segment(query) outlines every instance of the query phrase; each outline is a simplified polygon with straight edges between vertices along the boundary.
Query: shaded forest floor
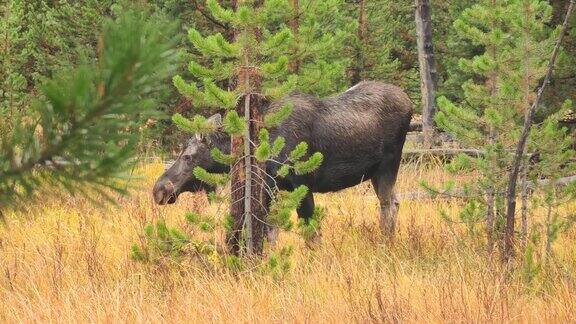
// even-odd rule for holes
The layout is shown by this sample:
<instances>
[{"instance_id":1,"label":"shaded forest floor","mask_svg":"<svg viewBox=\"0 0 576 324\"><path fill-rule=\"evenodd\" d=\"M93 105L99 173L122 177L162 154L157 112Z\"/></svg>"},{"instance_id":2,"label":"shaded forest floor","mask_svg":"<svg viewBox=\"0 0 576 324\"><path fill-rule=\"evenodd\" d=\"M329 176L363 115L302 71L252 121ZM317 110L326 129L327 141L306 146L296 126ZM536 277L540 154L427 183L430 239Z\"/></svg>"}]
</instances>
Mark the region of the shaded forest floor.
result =
<instances>
[{"instance_id":1,"label":"shaded forest floor","mask_svg":"<svg viewBox=\"0 0 576 324\"><path fill-rule=\"evenodd\" d=\"M456 220L460 203L437 200L402 202L399 217L399 233L394 243L383 243L377 224L378 204L372 189L366 184L335 194L318 195L318 204L326 207L322 243L314 250L308 249L300 237L291 233L281 233L278 245L294 245L293 269L281 279L250 270L235 274L228 271L206 271L197 262L185 262L178 265L150 266L131 260L130 250L145 224L160 217L165 218L168 224L185 226L184 213L190 210L207 210L207 198L184 194L176 205L159 207L153 205L150 192L153 181L162 171L161 164L150 164L136 171L144 177L130 197L120 199L118 207L100 207L82 198L47 198L28 209L7 216L6 223L0 227L0 322L61 322L82 321L177 322L187 320L202 322L472 322L565 322L575 321L576 297L576 230L564 233L553 247L555 256L543 264L537 256L533 264L519 265L516 271L508 272L487 262L482 227L470 231L463 224L447 222L439 216L441 207ZM440 168L409 165L404 167L399 179L398 192L418 191L420 179L438 184L449 178Z\"/></svg>"}]
</instances>

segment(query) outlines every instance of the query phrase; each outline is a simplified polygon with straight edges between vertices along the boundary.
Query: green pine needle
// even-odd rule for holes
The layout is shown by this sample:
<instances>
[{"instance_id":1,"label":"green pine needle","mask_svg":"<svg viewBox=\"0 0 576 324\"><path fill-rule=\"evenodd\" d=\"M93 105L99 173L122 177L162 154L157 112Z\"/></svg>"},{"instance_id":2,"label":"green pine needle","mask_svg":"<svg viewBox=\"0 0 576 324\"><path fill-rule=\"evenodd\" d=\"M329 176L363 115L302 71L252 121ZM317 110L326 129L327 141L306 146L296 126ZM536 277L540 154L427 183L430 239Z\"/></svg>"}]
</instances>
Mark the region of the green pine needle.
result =
<instances>
[{"instance_id":1,"label":"green pine needle","mask_svg":"<svg viewBox=\"0 0 576 324\"><path fill-rule=\"evenodd\" d=\"M265 127L274 127L278 126L284 122L292 113L294 105L289 101L282 106L278 109L265 115L264 118L264 123Z\"/></svg>"},{"instance_id":2,"label":"green pine needle","mask_svg":"<svg viewBox=\"0 0 576 324\"><path fill-rule=\"evenodd\" d=\"M232 24L235 20L235 15L233 11L222 7L217 0L207 0L206 5L209 10L211 14L214 18L222 23Z\"/></svg>"},{"instance_id":3,"label":"green pine needle","mask_svg":"<svg viewBox=\"0 0 576 324\"><path fill-rule=\"evenodd\" d=\"M289 173L291 169L291 166L287 164L285 164L281 166L277 172L277 176L281 178L285 178Z\"/></svg>"},{"instance_id":4,"label":"green pine needle","mask_svg":"<svg viewBox=\"0 0 576 324\"><path fill-rule=\"evenodd\" d=\"M299 161L295 163L294 168L295 172L297 175L301 175L313 172L315 170L320 166L323 161L323 157L322 153L318 152L316 152L306 161Z\"/></svg>"},{"instance_id":5,"label":"green pine needle","mask_svg":"<svg viewBox=\"0 0 576 324\"><path fill-rule=\"evenodd\" d=\"M228 109L235 108L237 101L237 97L235 91L227 91L222 89L215 84L212 80L208 79L204 79L203 84L204 82L206 100L211 103L215 107Z\"/></svg>"},{"instance_id":6,"label":"green pine needle","mask_svg":"<svg viewBox=\"0 0 576 324\"><path fill-rule=\"evenodd\" d=\"M244 133L246 129L246 123L244 118L240 117L236 111L232 110L227 113L224 119L223 124L223 128L225 132L231 135L239 135Z\"/></svg>"},{"instance_id":7,"label":"green pine needle","mask_svg":"<svg viewBox=\"0 0 576 324\"><path fill-rule=\"evenodd\" d=\"M266 63L262 65L262 69L264 73L265 76L269 78L276 78L285 74L287 70L289 60L287 56L284 55L279 57L277 61L272 63Z\"/></svg>"},{"instance_id":8,"label":"green pine needle","mask_svg":"<svg viewBox=\"0 0 576 324\"><path fill-rule=\"evenodd\" d=\"M172 118L172 120L180 130L193 134L210 134L216 131L218 126L211 122L210 122L204 117L200 115L195 115L192 121L182 116L181 114L177 113Z\"/></svg>"},{"instance_id":9,"label":"green pine needle","mask_svg":"<svg viewBox=\"0 0 576 324\"><path fill-rule=\"evenodd\" d=\"M193 173L196 178L206 183L214 186L225 185L229 180L229 175L227 174L210 173L203 168L198 166L193 169Z\"/></svg>"},{"instance_id":10,"label":"green pine needle","mask_svg":"<svg viewBox=\"0 0 576 324\"><path fill-rule=\"evenodd\" d=\"M308 144L305 142L300 142L292 151L290 154L290 160L295 161L299 160L300 159L305 156L308 150Z\"/></svg>"},{"instance_id":11,"label":"green pine needle","mask_svg":"<svg viewBox=\"0 0 576 324\"><path fill-rule=\"evenodd\" d=\"M281 152L285 146L285 139L282 137L277 137L273 143L272 146L270 154L270 156L274 158L278 156Z\"/></svg>"},{"instance_id":12,"label":"green pine needle","mask_svg":"<svg viewBox=\"0 0 576 324\"><path fill-rule=\"evenodd\" d=\"M280 49L287 47L293 36L291 31L287 26L280 31L272 35L266 39L263 43L263 53L270 53L275 50L277 51Z\"/></svg>"},{"instance_id":13,"label":"green pine needle","mask_svg":"<svg viewBox=\"0 0 576 324\"><path fill-rule=\"evenodd\" d=\"M210 152L212 157L215 161L224 165L230 165L235 161L235 157L234 156L230 154L226 154L216 147L214 147Z\"/></svg>"},{"instance_id":14,"label":"green pine needle","mask_svg":"<svg viewBox=\"0 0 576 324\"><path fill-rule=\"evenodd\" d=\"M287 80L278 86L266 87L264 90L265 95L268 97L276 100L281 98L292 92L297 88L298 84L298 75L290 75Z\"/></svg>"},{"instance_id":15,"label":"green pine needle","mask_svg":"<svg viewBox=\"0 0 576 324\"><path fill-rule=\"evenodd\" d=\"M198 90L196 84L192 83L187 83L180 75L176 75L173 79L173 84L179 92L181 94L187 98L191 100L197 105L203 105L204 100L204 96L201 91Z\"/></svg>"},{"instance_id":16,"label":"green pine needle","mask_svg":"<svg viewBox=\"0 0 576 324\"><path fill-rule=\"evenodd\" d=\"M259 162L264 162L268 160L270 158L271 154L271 147L269 142L265 141L266 142L261 142L256 149L254 154L256 158Z\"/></svg>"}]
</instances>

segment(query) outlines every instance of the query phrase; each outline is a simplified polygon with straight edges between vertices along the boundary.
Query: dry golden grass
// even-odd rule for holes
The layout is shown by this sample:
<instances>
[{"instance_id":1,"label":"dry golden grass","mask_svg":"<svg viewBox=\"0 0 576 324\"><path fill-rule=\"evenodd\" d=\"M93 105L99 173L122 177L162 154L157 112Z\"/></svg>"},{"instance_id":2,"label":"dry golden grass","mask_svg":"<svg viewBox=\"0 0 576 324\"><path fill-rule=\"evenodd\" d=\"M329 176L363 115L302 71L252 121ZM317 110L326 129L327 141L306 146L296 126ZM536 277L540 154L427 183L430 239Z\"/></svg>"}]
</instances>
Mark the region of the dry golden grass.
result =
<instances>
[{"instance_id":1,"label":"dry golden grass","mask_svg":"<svg viewBox=\"0 0 576 324\"><path fill-rule=\"evenodd\" d=\"M145 179L131 197L121 199L119 207L100 207L80 198L48 199L26 210L8 215L6 224L0 226L0 322L242 322L433 322L574 322L576 306L576 234L574 230L564 234L554 247L557 257L532 282L522 279L521 271L505 272L496 266L490 267L482 250L483 240L466 235L462 225L448 226L438 215L439 207L455 214L460 209L459 203L438 201L402 202L399 218L399 232L394 244L385 244L377 231L377 199L367 184L337 194L319 195L317 201L327 209L321 245L314 250L308 249L296 234L281 234L279 245L292 244L295 248L292 271L281 281L253 270L235 274L224 271L204 271L194 263L159 269L130 260L130 247L138 238L144 224L162 216L170 224L184 224L183 214L190 209L202 210L207 207L205 198L185 194L176 206L154 207L150 195L151 184L161 171L161 164L147 165L140 170ZM447 175L435 168L411 166L403 168L397 189L402 192L417 190L420 178L436 184L447 179Z\"/></svg>"}]
</instances>

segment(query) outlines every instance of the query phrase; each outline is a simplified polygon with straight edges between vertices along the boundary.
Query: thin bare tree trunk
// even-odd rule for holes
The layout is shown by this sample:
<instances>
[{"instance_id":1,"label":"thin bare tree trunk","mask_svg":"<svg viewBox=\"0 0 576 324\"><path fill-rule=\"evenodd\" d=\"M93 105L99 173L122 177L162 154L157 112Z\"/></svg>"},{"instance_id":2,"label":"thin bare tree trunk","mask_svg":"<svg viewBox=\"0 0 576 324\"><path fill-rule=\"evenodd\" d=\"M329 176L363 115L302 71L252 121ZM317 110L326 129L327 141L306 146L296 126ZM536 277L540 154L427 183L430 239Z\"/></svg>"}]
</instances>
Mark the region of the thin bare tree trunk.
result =
<instances>
[{"instance_id":1,"label":"thin bare tree trunk","mask_svg":"<svg viewBox=\"0 0 576 324\"><path fill-rule=\"evenodd\" d=\"M552 206L548 204L547 208L546 227L546 238L545 253L543 257L543 263L547 263L546 262L551 253L552 238L551 240L552 233L552 228L551 230L552 222Z\"/></svg>"},{"instance_id":2,"label":"thin bare tree trunk","mask_svg":"<svg viewBox=\"0 0 576 324\"><path fill-rule=\"evenodd\" d=\"M250 86L252 90L251 95L252 99L249 108L249 118L247 118L249 129L248 138L250 139L249 148L246 152L250 152L251 159L250 163L251 173L251 181L246 184L250 184L251 190L249 197L251 204L249 212L245 216L251 218L251 238L253 249L249 253L261 254L263 250L263 245L267 227L266 224L268 213L268 206L269 196L266 190L266 180L267 178L265 162L258 162L254 156L256 149L259 144L259 133L264 123L263 107L268 105L268 103L262 93L262 86L263 78L259 71L250 66L248 70L248 74L252 81ZM259 43L262 39L262 31L258 27L254 32ZM255 0L253 6L257 8L263 5L264 0Z\"/></svg>"},{"instance_id":3,"label":"thin bare tree trunk","mask_svg":"<svg viewBox=\"0 0 576 324\"><path fill-rule=\"evenodd\" d=\"M494 250L494 221L495 199L493 187L489 187L486 192L487 204L487 213L486 217L487 233L487 248L489 257L491 260Z\"/></svg>"},{"instance_id":4,"label":"thin bare tree trunk","mask_svg":"<svg viewBox=\"0 0 576 324\"><path fill-rule=\"evenodd\" d=\"M244 207L244 226L246 233L246 246L248 254L252 254L254 250L253 242L252 219L252 210L251 206L252 198L252 167L251 144L250 144L252 136L250 127L247 127L246 133L244 135L244 160L245 174ZM244 117L249 121L252 119L250 105L251 93L246 93L244 100Z\"/></svg>"},{"instance_id":5,"label":"thin bare tree trunk","mask_svg":"<svg viewBox=\"0 0 576 324\"><path fill-rule=\"evenodd\" d=\"M528 204L529 188L528 183L529 163L525 162L522 168L521 179L521 204L522 202L521 209L521 246L523 252L527 246L528 234Z\"/></svg>"},{"instance_id":6,"label":"thin bare tree trunk","mask_svg":"<svg viewBox=\"0 0 576 324\"><path fill-rule=\"evenodd\" d=\"M555 46L549 63L547 72L541 87L539 89L535 100L531 107L526 111L523 129L517 146L508 183L507 196L506 194L507 204L505 242L505 246L503 258L504 263L510 261L514 256L514 236L515 220L516 198L516 187L521 161L524 154L529 133L531 129L534 116L538 108L544 89L549 82L555 65L560 46L568 28L568 22L574 7L574 0L571 0L562 27L560 34Z\"/></svg>"},{"instance_id":7,"label":"thin bare tree trunk","mask_svg":"<svg viewBox=\"0 0 576 324\"><path fill-rule=\"evenodd\" d=\"M266 162L259 162L253 157L251 163L252 170L251 191L252 238L253 252L257 254L261 254L263 250L263 245L267 232L268 227L266 222L269 210L270 196L267 182L268 176L266 172ZM258 135L263 124L263 116L262 109L270 103L266 99L262 94L258 93L252 95L250 110L251 121L250 126L250 135L252 143L250 154L254 157L256 147L260 144Z\"/></svg>"},{"instance_id":8,"label":"thin bare tree trunk","mask_svg":"<svg viewBox=\"0 0 576 324\"><path fill-rule=\"evenodd\" d=\"M226 234L226 242L228 247L233 255L239 255L241 249L242 233L244 221L244 216L243 212L244 208L242 201L244 196L245 168L242 160L231 167L230 173L231 175L231 196L230 215L233 221L232 228ZM231 156L242 156L244 139L240 136L231 136ZM235 40L237 36L235 27L226 34L229 41ZM238 81L238 76L235 76L229 80L229 90L233 89ZM231 0L231 7L235 12L237 8L237 0ZM236 108L236 112L242 115L243 111L237 111L241 109L241 99Z\"/></svg>"},{"instance_id":9,"label":"thin bare tree trunk","mask_svg":"<svg viewBox=\"0 0 576 324\"><path fill-rule=\"evenodd\" d=\"M235 255L239 255L241 250L242 238L242 233L245 220L244 219L244 205L246 174L245 161L241 160L234 164L231 169L231 205L230 214L233 221L232 229L228 232L226 240L231 253ZM243 156L244 138L241 136L232 136L231 143L231 154L238 157ZM236 109L239 114L243 115L243 102L244 98L241 99Z\"/></svg>"},{"instance_id":10,"label":"thin bare tree trunk","mask_svg":"<svg viewBox=\"0 0 576 324\"><path fill-rule=\"evenodd\" d=\"M356 57L353 69L351 78L352 84L358 84L362 79L362 72L364 68L364 48L366 32L366 13L365 4L367 0L359 0L358 29L357 38L358 36L358 43L356 49Z\"/></svg>"},{"instance_id":11,"label":"thin bare tree trunk","mask_svg":"<svg viewBox=\"0 0 576 324\"><path fill-rule=\"evenodd\" d=\"M434 116L436 111L435 98L435 83L437 79L437 74L432 39L432 24L431 17L430 0L415 0L416 9L415 16L417 35L417 42L420 71L422 100L422 118L423 140L425 147L431 147L433 144L435 127L434 122Z\"/></svg>"}]
</instances>

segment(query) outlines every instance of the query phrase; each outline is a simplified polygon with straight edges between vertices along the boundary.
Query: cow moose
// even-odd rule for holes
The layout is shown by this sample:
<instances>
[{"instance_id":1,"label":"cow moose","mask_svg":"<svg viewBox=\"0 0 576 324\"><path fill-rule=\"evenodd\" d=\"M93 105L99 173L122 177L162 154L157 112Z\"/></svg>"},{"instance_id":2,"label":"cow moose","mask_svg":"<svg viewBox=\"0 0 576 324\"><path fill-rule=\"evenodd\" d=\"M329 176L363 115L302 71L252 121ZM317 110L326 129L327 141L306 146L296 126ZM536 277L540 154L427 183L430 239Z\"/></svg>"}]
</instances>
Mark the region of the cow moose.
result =
<instances>
[{"instance_id":1,"label":"cow moose","mask_svg":"<svg viewBox=\"0 0 576 324\"><path fill-rule=\"evenodd\" d=\"M264 113L279 109L286 101L293 104L292 114L278 126L270 130L270 137L272 141L278 136L284 137L286 144L279 158L281 162L299 142L308 142L309 152L322 152L324 160L320 167L312 173L303 175L290 174L277 182L278 189L291 190L301 185L306 185L310 191L296 211L299 217L308 220L313 215L314 207L313 192L321 193L332 192L351 187L370 179L378 197L380 205L380 227L384 233L392 236L395 231L398 203L394 192L394 188L401 160L402 151L412 115L412 103L404 91L396 86L374 81L363 81L336 97L321 100L311 95L292 94L264 108ZM231 137L221 130L210 135L192 137L173 165L164 172L157 181L153 189L153 197L157 204L173 204L182 192L211 191L215 189L193 177L192 170L199 165L210 172L228 172L230 167L218 163L211 158L210 149L217 147L224 153L230 154ZM272 175L276 174L278 167L276 163L268 162L266 171ZM210 122L220 125L222 116L217 114L209 118Z\"/></svg>"}]
</instances>

